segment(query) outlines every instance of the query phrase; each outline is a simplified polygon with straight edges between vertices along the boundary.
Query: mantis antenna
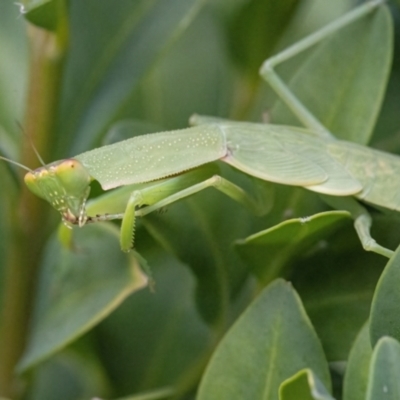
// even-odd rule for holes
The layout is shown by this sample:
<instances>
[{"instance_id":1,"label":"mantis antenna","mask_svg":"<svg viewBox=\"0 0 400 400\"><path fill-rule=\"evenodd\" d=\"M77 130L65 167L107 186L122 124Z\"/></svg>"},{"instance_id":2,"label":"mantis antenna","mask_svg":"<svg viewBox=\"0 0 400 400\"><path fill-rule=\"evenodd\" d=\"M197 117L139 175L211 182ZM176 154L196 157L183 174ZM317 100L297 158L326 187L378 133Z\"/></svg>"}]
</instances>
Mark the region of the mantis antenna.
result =
<instances>
[{"instance_id":1,"label":"mantis antenna","mask_svg":"<svg viewBox=\"0 0 400 400\"><path fill-rule=\"evenodd\" d=\"M34 152L37 158L41 164L43 166L47 165L46 164L35 146L30 135L25 131L23 127L19 121L16 121L16 123L21 131L24 135L29 141L30 145Z\"/></svg>"},{"instance_id":2,"label":"mantis antenna","mask_svg":"<svg viewBox=\"0 0 400 400\"><path fill-rule=\"evenodd\" d=\"M27 171L32 172L32 170L31 169L27 167L22 164L15 161L14 161L2 156L0 156L0 160L1 159L17 166Z\"/></svg>"}]
</instances>

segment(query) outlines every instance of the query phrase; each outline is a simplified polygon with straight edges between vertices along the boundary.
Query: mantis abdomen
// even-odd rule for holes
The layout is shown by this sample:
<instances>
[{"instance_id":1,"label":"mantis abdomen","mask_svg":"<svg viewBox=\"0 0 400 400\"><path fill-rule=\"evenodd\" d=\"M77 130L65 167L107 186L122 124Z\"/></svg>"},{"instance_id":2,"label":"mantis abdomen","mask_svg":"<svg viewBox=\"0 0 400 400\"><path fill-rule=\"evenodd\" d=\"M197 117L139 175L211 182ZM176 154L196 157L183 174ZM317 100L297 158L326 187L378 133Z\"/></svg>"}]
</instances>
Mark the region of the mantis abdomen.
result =
<instances>
[{"instance_id":1,"label":"mantis abdomen","mask_svg":"<svg viewBox=\"0 0 400 400\"><path fill-rule=\"evenodd\" d=\"M248 174L270 181L304 187L315 192L336 196L352 195L369 203L390 209L400 211L400 185L394 177L398 176L400 169L400 157L350 142L326 139L300 128L258 124L226 124L227 140L230 150L225 161Z\"/></svg>"},{"instance_id":2,"label":"mantis abdomen","mask_svg":"<svg viewBox=\"0 0 400 400\"><path fill-rule=\"evenodd\" d=\"M361 192L353 194L358 198L372 204L384 207L393 210L400 211L400 186L398 178L400 171L400 158L394 155L349 142L341 141L328 143L328 154L342 164L351 175L361 183L362 188Z\"/></svg>"}]
</instances>

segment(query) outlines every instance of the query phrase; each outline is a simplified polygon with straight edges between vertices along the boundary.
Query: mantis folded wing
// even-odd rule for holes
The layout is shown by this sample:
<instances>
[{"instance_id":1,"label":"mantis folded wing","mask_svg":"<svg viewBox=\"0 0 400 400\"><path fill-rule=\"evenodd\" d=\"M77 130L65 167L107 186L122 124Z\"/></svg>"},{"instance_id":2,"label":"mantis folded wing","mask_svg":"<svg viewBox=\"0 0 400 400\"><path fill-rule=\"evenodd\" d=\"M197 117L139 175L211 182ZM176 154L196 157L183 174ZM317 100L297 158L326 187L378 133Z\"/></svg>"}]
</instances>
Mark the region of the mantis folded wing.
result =
<instances>
[{"instance_id":1,"label":"mantis folded wing","mask_svg":"<svg viewBox=\"0 0 400 400\"><path fill-rule=\"evenodd\" d=\"M400 170L400 158L352 143L337 140L299 101L276 75L272 67L313 45L335 31L367 14L383 2L375 0L366 3L324 28L266 62L261 69L261 73L308 129L264 124L242 123L195 116L191 121L195 126L187 129L146 135L133 138L86 152L73 158L56 162L28 172L25 177L26 184L35 194L46 200L59 211L65 224L82 226L87 223L122 218L121 235L121 249L128 252L133 246L135 218L212 186L260 214L263 208L242 189L205 167L214 160L221 160L249 175L265 180L288 185L301 186L314 192L337 197L354 216L356 229L365 248L390 257L393 252L376 244L369 234L370 218L364 209L357 203L341 196L352 196L376 205L400 211L400 189L388 197L382 189L396 172ZM126 206L122 212L97 215L87 215L86 206L91 180L97 180L105 190L124 186Z\"/></svg>"}]
</instances>

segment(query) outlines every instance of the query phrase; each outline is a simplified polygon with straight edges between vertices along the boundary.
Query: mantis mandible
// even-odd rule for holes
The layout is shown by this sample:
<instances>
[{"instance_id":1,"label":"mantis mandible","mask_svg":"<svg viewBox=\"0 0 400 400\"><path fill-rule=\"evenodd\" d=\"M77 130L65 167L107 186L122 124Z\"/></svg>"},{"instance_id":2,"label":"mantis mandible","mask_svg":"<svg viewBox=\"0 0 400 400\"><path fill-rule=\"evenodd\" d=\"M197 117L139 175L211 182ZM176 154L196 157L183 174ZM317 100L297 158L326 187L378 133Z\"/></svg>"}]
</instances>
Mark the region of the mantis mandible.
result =
<instances>
[{"instance_id":1,"label":"mantis mandible","mask_svg":"<svg viewBox=\"0 0 400 400\"><path fill-rule=\"evenodd\" d=\"M400 159L395 156L353 143L337 140L328 131L300 102L274 72L274 66L320 41L325 37L367 14L382 4L381 0L367 2L272 58L268 59L261 68L260 73L308 129L264 124L237 122L197 116L191 117L192 128L140 136L92 150L66 160L57 161L28 172L25 176L25 183L33 193L49 202L61 214L63 222L69 226L116 219L122 219L120 239L121 249L126 252L133 248L135 219L173 202L212 186L249 208L260 211L257 203L241 188L220 176L209 172L205 165L216 160L221 160L247 174L264 180L288 185L301 186L309 190L330 196L326 200L335 206L351 212L356 230L364 248L390 258L393 252L377 244L370 234L371 218L365 209L351 196L374 205L400 211L400 190L388 197L384 189L395 171L400 170ZM124 212L87 216L86 203L90 190L90 183L96 179L105 191L124 186L129 193ZM367 174L369 170L374 170L374 176Z\"/></svg>"}]
</instances>

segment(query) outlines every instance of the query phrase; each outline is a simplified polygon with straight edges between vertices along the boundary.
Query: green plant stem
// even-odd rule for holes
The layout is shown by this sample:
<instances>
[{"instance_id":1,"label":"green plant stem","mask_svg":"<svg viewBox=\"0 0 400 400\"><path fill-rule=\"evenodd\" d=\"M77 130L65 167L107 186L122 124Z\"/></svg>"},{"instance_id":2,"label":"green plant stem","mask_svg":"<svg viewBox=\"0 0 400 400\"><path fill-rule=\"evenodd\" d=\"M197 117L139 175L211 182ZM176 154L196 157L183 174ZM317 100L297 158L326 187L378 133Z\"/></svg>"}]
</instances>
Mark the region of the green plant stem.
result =
<instances>
[{"instance_id":1,"label":"green plant stem","mask_svg":"<svg viewBox=\"0 0 400 400\"><path fill-rule=\"evenodd\" d=\"M47 235L44 222L46 218L46 210L45 203L28 192L26 186L22 185L20 201L13 213L12 217L14 228L12 242L8 254L8 262L5 278L0 345L0 396L12 397L14 400L20 396L14 370L26 344L28 335L41 252ZM21 162L32 168L38 166L38 161L29 142L31 140L45 159L51 147L51 140L57 109L65 48L58 39L57 34L31 26L29 30L31 45L30 85L27 96L27 106L25 128L27 135L30 140L26 138L22 150Z\"/></svg>"}]
</instances>

